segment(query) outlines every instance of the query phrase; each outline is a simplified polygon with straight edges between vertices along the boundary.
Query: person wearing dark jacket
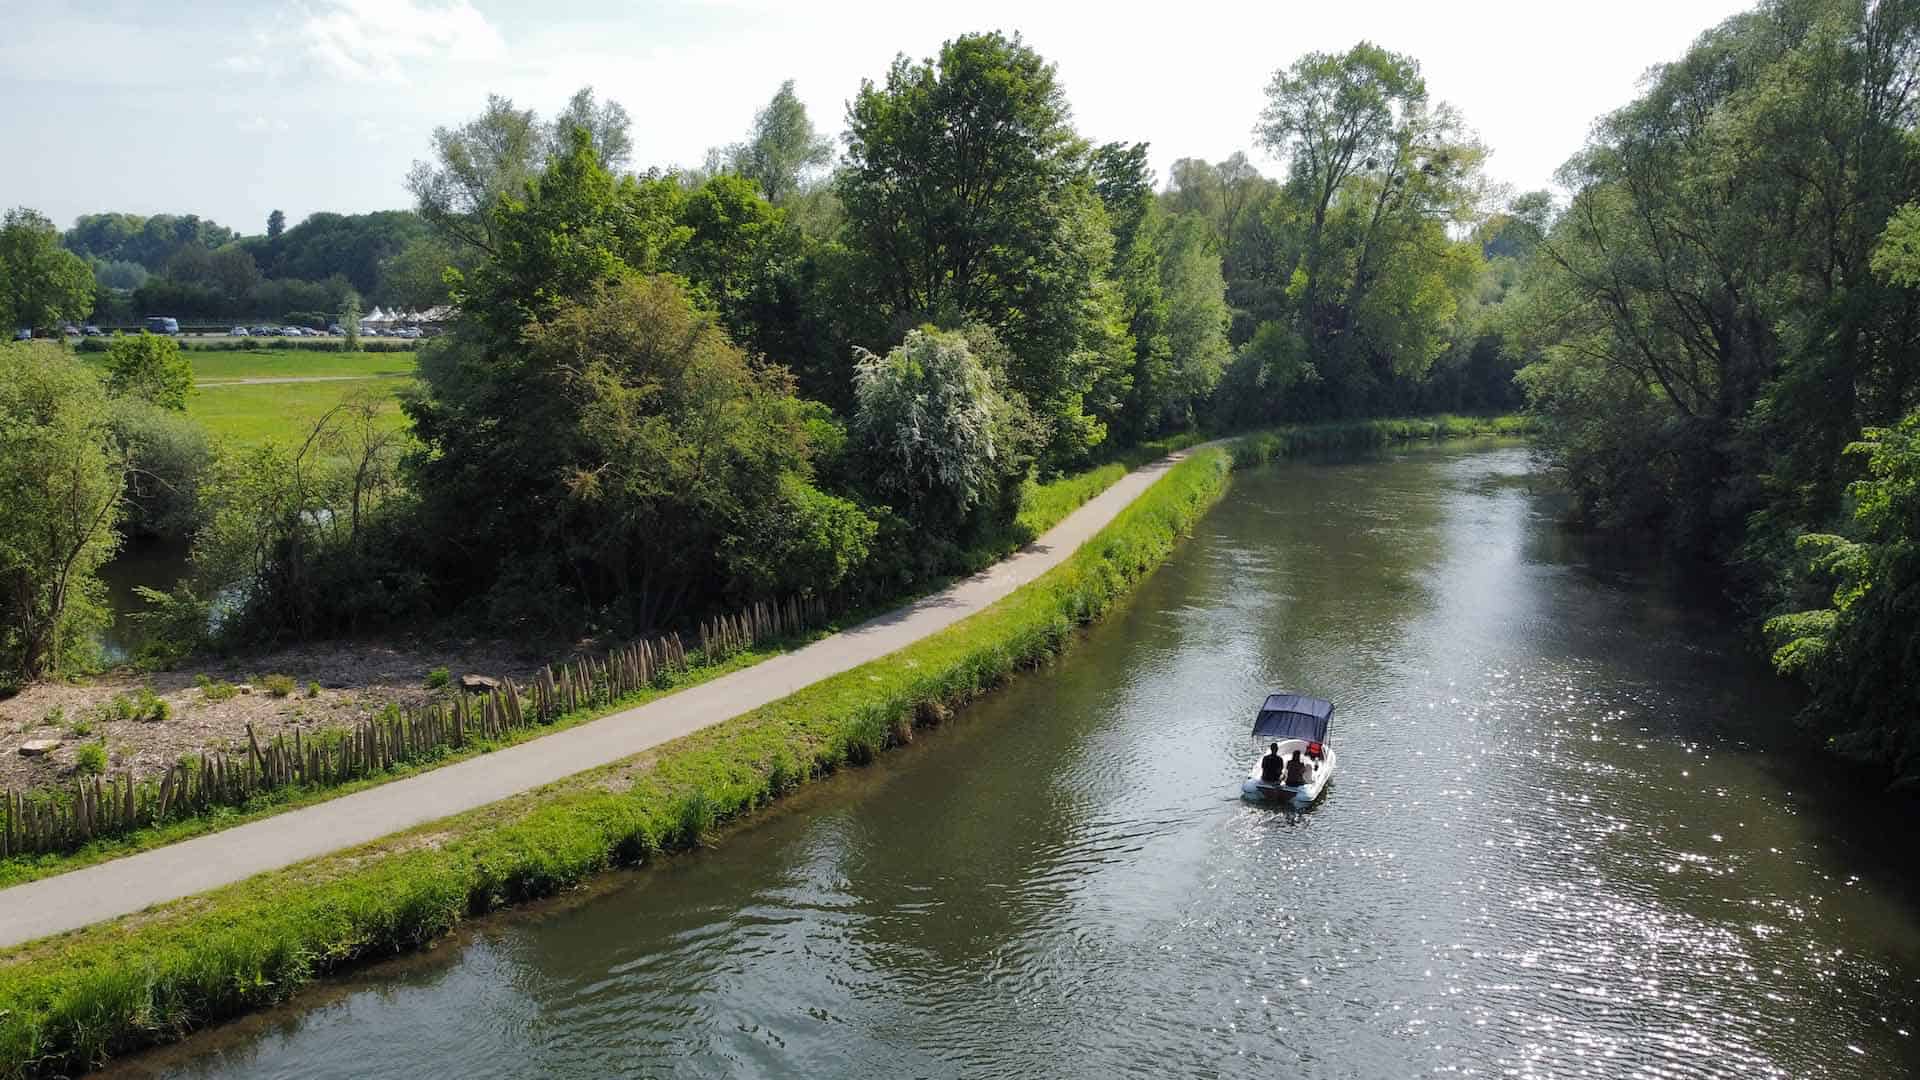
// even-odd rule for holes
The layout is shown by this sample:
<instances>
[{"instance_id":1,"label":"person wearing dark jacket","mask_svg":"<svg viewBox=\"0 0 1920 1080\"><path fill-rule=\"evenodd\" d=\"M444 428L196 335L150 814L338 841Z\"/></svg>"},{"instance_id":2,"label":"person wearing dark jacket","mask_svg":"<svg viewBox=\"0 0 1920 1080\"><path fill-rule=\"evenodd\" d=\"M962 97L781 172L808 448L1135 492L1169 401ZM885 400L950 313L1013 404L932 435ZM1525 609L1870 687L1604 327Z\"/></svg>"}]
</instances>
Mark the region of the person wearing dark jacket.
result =
<instances>
[{"instance_id":1,"label":"person wearing dark jacket","mask_svg":"<svg viewBox=\"0 0 1920 1080\"><path fill-rule=\"evenodd\" d=\"M1279 753L1278 742L1270 744L1270 752L1260 760L1261 783L1274 784L1279 783L1283 772L1283 760Z\"/></svg>"},{"instance_id":2,"label":"person wearing dark jacket","mask_svg":"<svg viewBox=\"0 0 1920 1080\"><path fill-rule=\"evenodd\" d=\"M1301 755L1301 751L1296 749L1286 763L1285 772L1287 786L1301 786L1307 783L1310 772L1310 768Z\"/></svg>"}]
</instances>

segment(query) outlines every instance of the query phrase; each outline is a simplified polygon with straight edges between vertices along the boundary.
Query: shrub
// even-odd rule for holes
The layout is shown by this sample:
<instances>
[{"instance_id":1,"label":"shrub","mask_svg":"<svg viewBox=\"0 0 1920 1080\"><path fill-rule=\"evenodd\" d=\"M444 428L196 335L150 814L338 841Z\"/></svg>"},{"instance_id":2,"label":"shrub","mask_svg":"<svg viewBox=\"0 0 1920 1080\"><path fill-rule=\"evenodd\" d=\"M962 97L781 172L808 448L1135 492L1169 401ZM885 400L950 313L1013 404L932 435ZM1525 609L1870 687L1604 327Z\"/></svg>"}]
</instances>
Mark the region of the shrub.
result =
<instances>
[{"instance_id":1,"label":"shrub","mask_svg":"<svg viewBox=\"0 0 1920 1080\"><path fill-rule=\"evenodd\" d=\"M109 343L106 360L108 393L114 397L134 397L165 409L184 410L193 381L191 364L181 353L177 342L169 336L147 334L117 336Z\"/></svg>"},{"instance_id":2,"label":"shrub","mask_svg":"<svg viewBox=\"0 0 1920 1080\"><path fill-rule=\"evenodd\" d=\"M443 666L432 669L426 676L425 685L427 689L442 689L448 687L451 682L451 676L448 668Z\"/></svg>"},{"instance_id":3,"label":"shrub","mask_svg":"<svg viewBox=\"0 0 1920 1080\"><path fill-rule=\"evenodd\" d=\"M79 747L75 755L74 771L80 775L98 775L105 772L108 764L108 755L104 742L90 742Z\"/></svg>"},{"instance_id":4,"label":"shrub","mask_svg":"<svg viewBox=\"0 0 1920 1080\"><path fill-rule=\"evenodd\" d=\"M55 706L42 715L41 724L47 726L59 726L65 723L65 713L63 707Z\"/></svg>"},{"instance_id":5,"label":"shrub","mask_svg":"<svg viewBox=\"0 0 1920 1080\"><path fill-rule=\"evenodd\" d=\"M132 720L137 721L164 721L173 717L173 709L164 698L154 693L152 686L143 686L132 697Z\"/></svg>"},{"instance_id":6,"label":"shrub","mask_svg":"<svg viewBox=\"0 0 1920 1080\"><path fill-rule=\"evenodd\" d=\"M316 698L320 695L321 687L317 681L310 680L307 685L306 690L306 697L310 699Z\"/></svg>"},{"instance_id":7,"label":"shrub","mask_svg":"<svg viewBox=\"0 0 1920 1080\"><path fill-rule=\"evenodd\" d=\"M200 689L205 699L210 702L218 702L227 700L237 695L238 691L237 687L223 680L213 680L204 674L196 676L196 684Z\"/></svg>"},{"instance_id":8,"label":"shrub","mask_svg":"<svg viewBox=\"0 0 1920 1080\"><path fill-rule=\"evenodd\" d=\"M91 734L93 729L92 722L85 718L80 718L73 721L67 728L69 734L77 738L83 738Z\"/></svg>"},{"instance_id":9,"label":"shrub","mask_svg":"<svg viewBox=\"0 0 1920 1080\"><path fill-rule=\"evenodd\" d=\"M293 694L296 686L294 679L288 675L280 674L270 674L265 677L263 684L266 693L276 698L285 698Z\"/></svg>"}]
</instances>

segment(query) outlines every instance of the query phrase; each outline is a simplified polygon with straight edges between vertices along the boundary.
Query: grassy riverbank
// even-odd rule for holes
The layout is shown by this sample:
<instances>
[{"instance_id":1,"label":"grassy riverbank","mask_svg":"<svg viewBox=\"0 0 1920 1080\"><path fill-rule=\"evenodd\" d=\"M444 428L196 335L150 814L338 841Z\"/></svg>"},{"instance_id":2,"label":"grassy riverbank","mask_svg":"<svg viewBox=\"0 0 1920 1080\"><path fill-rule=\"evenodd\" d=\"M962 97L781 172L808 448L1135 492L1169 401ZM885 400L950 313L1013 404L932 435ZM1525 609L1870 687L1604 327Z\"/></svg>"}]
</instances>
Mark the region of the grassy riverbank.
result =
<instances>
[{"instance_id":1,"label":"grassy riverbank","mask_svg":"<svg viewBox=\"0 0 1920 1080\"><path fill-rule=\"evenodd\" d=\"M919 596L921 592L896 598L870 609L843 612L821 630L763 644L710 661L696 652L688 669L662 672L655 686L605 705L577 710L536 726L518 729L499 739L472 742L425 759L399 762L372 775L336 785L292 784L254 795L241 805L222 806L115 835L102 836L68 852L25 854L0 859L0 888L51 876L323 802L550 734L708 681L801 646ZM1019 516L1005 529L982 540L964 555L969 571L994 564L1042 534L1132 470L1199 441L1197 436L1183 435L1135 448L1119 459L1027 488ZM169 706L184 715L193 708L194 691L174 695ZM270 741L277 732L262 724L261 737ZM224 741L237 742L243 733L229 729ZM307 739L327 739L328 733L307 731ZM288 709L299 709L299 698L288 698ZM246 387L271 391L281 387ZM55 785L66 792L70 784Z\"/></svg>"},{"instance_id":2,"label":"grassy riverbank","mask_svg":"<svg viewBox=\"0 0 1920 1080\"><path fill-rule=\"evenodd\" d=\"M982 613L905 649L647 754L356 849L228 887L140 916L28 945L0 956L0 1076L48 1075L92 1066L129 1049L174 1039L210 1022L282 1000L312 979L350 964L421 947L471 915L556 892L606 869L696 845L717 824L749 812L805 781L848 764L862 764L1025 667L1058 653L1078 626L1098 618L1159 562L1223 490L1230 462L1245 465L1285 454L1453 434L1516 433L1513 425L1487 421L1389 421L1283 429L1242 439L1233 450L1205 449L1173 469L1064 564Z\"/></svg>"},{"instance_id":3,"label":"grassy riverbank","mask_svg":"<svg viewBox=\"0 0 1920 1080\"><path fill-rule=\"evenodd\" d=\"M466 916L553 892L609 868L695 845L717 823L747 812L814 776L873 757L1016 671L1059 651L1077 625L1097 617L1171 550L1178 537L1224 489L1228 456L1211 449L1181 463L1062 566L982 613L897 653L802 690L791 697L626 762L362 848L232 886L140 919L98 927L16 950L0 970L0 1055L7 1075L41 1075L89 1067L127 1049L179 1036L205 1023L282 999L312 978L351 962L415 948L443 934Z\"/></svg>"}]
</instances>

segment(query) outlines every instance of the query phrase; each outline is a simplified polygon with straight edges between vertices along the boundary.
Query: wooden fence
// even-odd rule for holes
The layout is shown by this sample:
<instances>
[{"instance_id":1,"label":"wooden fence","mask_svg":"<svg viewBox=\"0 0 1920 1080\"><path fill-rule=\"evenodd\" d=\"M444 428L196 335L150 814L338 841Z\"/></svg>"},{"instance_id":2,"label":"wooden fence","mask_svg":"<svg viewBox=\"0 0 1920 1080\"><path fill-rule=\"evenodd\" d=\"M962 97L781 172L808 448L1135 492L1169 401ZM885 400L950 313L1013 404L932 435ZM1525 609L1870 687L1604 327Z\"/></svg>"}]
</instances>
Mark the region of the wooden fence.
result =
<instances>
[{"instance_id":1,"label":"wooden fence","mask_svg":"<svg viewBox=\"0 0 1920 1080\"><path fill-rule=\"evenodd\" d=\"M349 729L277 735L263 743L249 725L245 750L207 752L183 758L158 777L136 780L130 771L106 778L98 775L28 792L6 791L0 857L72 850L92 840L199 814L220 806L242 806L257 795L286 786L335 786L479 743L499 741L524 728L549 723L575 711L610 705L659 684L663 676L694 666L678 633L672 633L570 663L543 667L525 688L506 678L483 693L460 693L417 709L391 705ZM698 628L700 662L710 664L751 646L821 625L828 614L818 599L757 604L738 614L705 621Z\"/></svg>"}]
</instances>

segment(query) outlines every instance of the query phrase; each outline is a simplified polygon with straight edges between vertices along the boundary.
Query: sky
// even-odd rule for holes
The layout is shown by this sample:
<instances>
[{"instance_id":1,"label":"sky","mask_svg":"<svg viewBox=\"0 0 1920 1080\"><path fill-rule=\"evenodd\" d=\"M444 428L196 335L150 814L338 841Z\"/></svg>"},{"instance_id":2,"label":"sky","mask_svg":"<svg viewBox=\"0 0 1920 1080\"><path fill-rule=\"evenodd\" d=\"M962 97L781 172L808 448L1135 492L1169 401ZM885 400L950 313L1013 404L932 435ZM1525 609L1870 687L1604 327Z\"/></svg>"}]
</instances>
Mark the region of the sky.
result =
<instances>
[{"instance_id":1,"label":"sky","mask_svg":"<svg viewBox=\"0 0 1920 1080\"><path fill-rule=\"evenodd\" d=\"M63 227L90 211L195 213L246 233L260 233L274 208L294 223L315 211L359 212L410 206L403 180L413 160L428 156L432 129L474 116L493 92L550 116L583 84L623 104L633 116L634 167L699 164L708 147L737 141L783 79L792 78L817 127L836 136L862 79L881 80L894 56L929 57L950 37L983 29L1016 32L1057 66L1080 132L1094 141L1147 141L1162 182L1173 160L1245 152L1270 176L1283 170L1255 146L1252 133L1271 74L1307 51L1342 51L1363 38L1418 59L1433 97L1453 103L1490 149L1489 176L1518 190L1548 186L1557 167L1582 145L1593 119L1630 100L1649 66L1677 58L1700 32L1752 4L1735 0L1618 0L1606 5L1511 2L1184 2L1151 4L984 0L945 5L896 0L649 0L167 0L0 0L0 143L9 149L0 176L0 207L32 206Z\"/></svg>"}]
</instances>

